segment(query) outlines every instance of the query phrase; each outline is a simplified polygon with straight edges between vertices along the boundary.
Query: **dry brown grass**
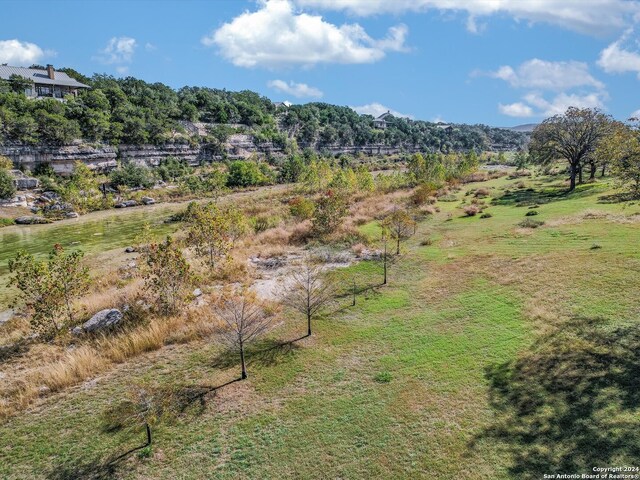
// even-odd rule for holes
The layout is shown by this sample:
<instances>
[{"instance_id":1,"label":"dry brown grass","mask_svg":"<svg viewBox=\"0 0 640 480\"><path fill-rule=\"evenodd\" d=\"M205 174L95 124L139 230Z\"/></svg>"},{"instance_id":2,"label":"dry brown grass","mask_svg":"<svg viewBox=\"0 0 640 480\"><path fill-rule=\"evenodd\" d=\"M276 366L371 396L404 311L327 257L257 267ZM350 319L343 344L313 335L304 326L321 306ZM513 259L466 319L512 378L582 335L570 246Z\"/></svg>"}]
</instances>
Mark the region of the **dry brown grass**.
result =
<instances>
[{"instance_id":1,"label":"dry brown grass","mask_svg":"<svg viewBox=\"0 0 640 480\"><path fill-rule=\"evenodd\" d=\"M27 407L39 398L78 384L127 360L145 353L157 350L167 344L176 343L183 343L207 336L211 333L209 326L211 320L204 307L198 310L191 308L184 315L168 318L152 318L149 323L120 333L96 339L87 338L81 345L72 348L54 344L35 344L25 357L13 359L1 367L0 371L5 377L0 389L0 418L7 417Z\"/></svg>"}]
</instances>

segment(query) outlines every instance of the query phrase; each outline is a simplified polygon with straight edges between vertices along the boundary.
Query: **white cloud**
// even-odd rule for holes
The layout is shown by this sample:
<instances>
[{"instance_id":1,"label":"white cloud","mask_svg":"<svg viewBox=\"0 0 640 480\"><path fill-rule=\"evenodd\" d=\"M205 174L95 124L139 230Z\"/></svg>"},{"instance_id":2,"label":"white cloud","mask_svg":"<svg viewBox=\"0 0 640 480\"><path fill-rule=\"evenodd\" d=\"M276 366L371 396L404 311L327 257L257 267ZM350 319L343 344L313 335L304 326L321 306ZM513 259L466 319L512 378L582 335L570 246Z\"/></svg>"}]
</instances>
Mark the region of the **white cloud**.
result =
<instances>
[{"instance_id":1,"label":"white cloud","mask_svg":"<svg viewBox=\"0 0 640 480\"><path fill-rule=\"evenodd\" d=\"M45 55L45 51L37 45L29 42L25 42L15 39L8 40L0 40L0 63L8 63L9 65L20 66L28 66L38 62Z\"/></svg>"},{"instance_id":2,"label":"white cloud","mask_svg":"<svg viewBox=\"0 0 640 480\"><path fill-rule=\"evenodd\" d=\"M358 23L337 26L324 20L321 16L295 12L294 7L290 0L266 0L260 3L260 9L254 12L245 12L201 39L204 46L217 46L222 56L237 66L275 68L296 65L311 66L324 63L353 64L372 63L383 59L388 51L405 51L405 40L409 30L402 24L389 29L387 36L380 40L372 39Z\"/></svg>"},{"instance_id":3,"label":"white cloud","mask_svg":"<svg viewBox=\"0 0 640 480\"><path fill-rule=\"evenodd\" d=\"M379 103L372 103L366 105L360 106L356 106L350 107L355 111L360 114L367 114L376 117L388 112L397 117L406 118L413 118L413 116L406 114L401 113L387 107Z\"/></svg>"},{"instance_id":4,"label":"white cloud","mask_svg":"<svg viewBox=\"0 0 640 480\"><path fill-rule=\"evenodd\" d=\"M635 72L640 76L640 49L631 50L628 40L633 34L633 30L627 30L620 39L612 43L601 52L600 57L597 63L606 73L618 73Z\"/></svg>"},{"instance_id":5,"label":"white cloud","mask_svg":"<svg viewBox=\"0 0 640 480\"><path fill-rule=\"evenodd\" d=\"M105 64L120 64L131 63L133 59L133 56L138 45L135 39L130 37L123 36L121 37L112 37L107 44L107 46L101 51L99 55L95 58Z\"/></svg>"},{"instance_id":6,"label":"white cloud","mask_svg":"<svg viewBox=\"0 0 640 480\"><path fill-rule=\"evenodd\" d=\"M499 104L498 108L501 113L508 116L525 118L530 117L547 117L555 115L564 114L569 107L586 108L595 108L604 109L604 102L608 97L606 92L595 92L583 94L573 93L559 93L549 100L538 92L532 92L527 94L523 97L523 101L510 104Z\"/></svg>"},{"instance_id":7,"label":"white cloud","mask_svg":"<svg viewBox=\"0 0 640 480\"><path fill-rule=\"evenodd\" d=\"M591 75L589 71L589 67L586 63L575 61L562 61L554 62L537 59L527 61L516 67L506 65L493 72L486 73L474 71L473 76L485 75L505 81L514 89L524 89L528 91L520 101L508 104L498 103L498 111L504 115L523 118L534 117L546 117L564 113L571 106L581 108L604 108L604 104L608 97L605 84ZM549 98L545 96L543 92L553 92L553 97Z\"/></svg>"},{"instance_id":8,"label":"white cloud","mask_svg":"<svg viewBox=\"0 0 640 480\"><path fill-rule=\"evenodd\" d=\"M632 118L636 119L640 119L640 109L637 110L630 114L629 118L632 119Z\"/></svg>"},{"instance_id":9,"label":"white cloud","mask_svg":"<svg viewBox=\"0 0 640 480\"><path fill-rule=\"evenodd\" d=\"M514 88L524 88L559 91L580 87L593 87L597 89L604 89L604 84L592 76L586 63L575 61L562 61L554 62L541 60L536 58L522 63L519 67L503 66L496 71L488 73L490 77L501 79L507 82Z\"/></svg>"},{"instance_id":10,"label":"white cloud","mask_svg":"<svg viewBox=\"0 0 640 480\"><path fill-rule=\"evenodd\" d=\"M502 114L513 117L519 117L523 118L530 117L534 116L534 112L531 106L525 104L521 102L514 103L505 105L501 103L499 105L499 110Z\"/></svg>"},{"instance_id":11,"label":"white cloud","mask_svg":"<svg viewBox=\"0 0 640 480\"><path fill-rule=\"evenodd\" d=\"M640 3L636 0L295 0L300 7L313 7L330 10L341 10L363 16L388 13L420 12L432 9L467 13L472 19L466 24L470 31L477 29L476 18L489 15L504 14L511 16L515 19L530 22L544 22L588 34L599 34L619 30L633 22L636 15L640 14Z\"/></svg>"},{"instance_id":12,"label":"white cloud","mask_svg":"<svg viewBox=\"0 0 640 480\"><path fill-rule=\"evenodd\" d=\"M273 80L267 83L269 87L276 90L293 96L299 98L320 98L323 96L323 92L316 88L303 83L288 82L288 83L282 80Z\"/></svg>"}]
</instances>

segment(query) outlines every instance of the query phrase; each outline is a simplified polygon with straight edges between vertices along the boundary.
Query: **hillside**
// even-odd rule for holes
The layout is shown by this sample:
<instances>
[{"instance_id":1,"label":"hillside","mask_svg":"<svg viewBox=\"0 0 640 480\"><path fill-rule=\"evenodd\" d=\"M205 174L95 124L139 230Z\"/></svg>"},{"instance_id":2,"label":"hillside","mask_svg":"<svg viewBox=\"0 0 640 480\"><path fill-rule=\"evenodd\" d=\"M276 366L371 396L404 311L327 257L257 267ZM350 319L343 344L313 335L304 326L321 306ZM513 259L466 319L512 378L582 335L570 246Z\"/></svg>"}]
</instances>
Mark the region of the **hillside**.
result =
<instances>
[{"instance_id":1,"label":"hillside","mask_svg":"<svg viewBox=\"0 0 640 480\"><path fill-rule=\"evenodd\" d=\"M286 106L274 102L252 91L232 91L198 87L185 87L175 90L160 83L151 84L132 77L117 79L103 74L88 78L70 69L61 70L92 87L76 97L61 103L53 99L28 100L20 91L21 86L4 80L0 85L0 145L50 147L84 144L113 147L139 145L184 145L200 151L205 149L209 157L228 154L227 143L235 135L243 135L256 150L282 152L295 141L299 147L331 152L378 147L407 151L431 152L509 150L521 148L526 142L526 134L480 125L453 125L454 129L446 130L434 123L389 117L387 129L375 129L372 116L358 114L350 108L320 103Z\"/></svg>"}]
</instances>

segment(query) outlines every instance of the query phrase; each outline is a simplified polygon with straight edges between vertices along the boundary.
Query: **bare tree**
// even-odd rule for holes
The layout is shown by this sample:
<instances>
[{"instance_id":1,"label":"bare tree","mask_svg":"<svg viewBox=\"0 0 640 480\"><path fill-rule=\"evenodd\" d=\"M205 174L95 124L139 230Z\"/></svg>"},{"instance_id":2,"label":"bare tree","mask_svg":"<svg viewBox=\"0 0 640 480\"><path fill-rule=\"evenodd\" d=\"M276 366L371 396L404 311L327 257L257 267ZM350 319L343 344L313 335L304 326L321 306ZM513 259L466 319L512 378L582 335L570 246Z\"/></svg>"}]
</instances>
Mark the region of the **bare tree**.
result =
<instances>
[{"instance_id":1,"label":"bare tree","mask_svg":"<svg viewBox=\"0 0 640 480\"><path fill-rule=\"evenodd\" d=\"M312 332L311 324L313 317L331 302L335 294L335 282L327 276L323 270L321 265L315 264L307 257L300 267L291 273L285 286L287 291L284 297L284 303L290 307L306 316L308 329L307 336L311 336Z\"/></svg>"},{"instance_id":2,"label":"bare tree","mask_svg":"<svg viewBox=\"0 0 640 480\"><path fill-rule=\"evenodd\" d=\"M529 148L532 158L540 163L549 163L561 158L566 160L569 164L570 178L570 192L575 189L577 176L582 177L582 171L583 167L595 161L594 153L601 139L608 133L611 118L596 109L579 109L571 106L563 115L556 115L545 120L534 130ZM595 170L593 165L591 171L595 176Z\"/></svg>"},{"instance_id":3,"label":"bare tree","mask_svg":"<svg viewBox=\"0 0 640 480\"><path fill-rule=\"evenodd\" d=\"M252 293L247 291L223 297L219 303L213 307L214 314L222 321L216 332L221 341L231 348L237 350L240 355L242 372L241 378L246 380L247 376L245 357L245 346L262 336L272 327L274 318L272 314Z\"/></svg>"}]
</instances>

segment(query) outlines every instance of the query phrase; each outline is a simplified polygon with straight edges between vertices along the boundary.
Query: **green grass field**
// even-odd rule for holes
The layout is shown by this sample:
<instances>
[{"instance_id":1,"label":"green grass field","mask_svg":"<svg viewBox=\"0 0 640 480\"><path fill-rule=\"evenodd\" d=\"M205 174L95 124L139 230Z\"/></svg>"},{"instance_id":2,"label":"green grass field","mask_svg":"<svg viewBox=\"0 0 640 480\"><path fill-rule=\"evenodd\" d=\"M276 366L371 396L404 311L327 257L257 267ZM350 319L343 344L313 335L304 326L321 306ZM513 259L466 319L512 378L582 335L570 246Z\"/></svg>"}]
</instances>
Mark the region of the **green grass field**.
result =
<instances>
[{"instance_id":1,"label":"green grass field","mask_svg":"<svg viewBox=\"0 0 640 480\"><path fill-rule=\"evenodd\" d=\"M126 397L131 386L220 385L237 377L239 369L210 342L174 345L130 362L92 382L54 396L0 426L0 479L70 479L102 474L104 478L195 479L206 478L317 479L498 479L541 478L546 473L590 473L593 467L640 465L640 340L638 292L640 268L640 204L603 203L599 198L612 192L608 182L585 185L570 195L561 195L560 179L537 177L524 180L530 190L514 188L515 180L501 179L463 186L458 202L438 203L442 211L419 224L417 234L404 244L402 258L390 269L390 285L362 292L353 308L348 297L316 323L313 337L269 349L258 345L249 357L249 379L226 386L177 415L167 415L154 422L152 448L130 458L113 471L102 469L105 459L143 442L142 427L109 432L100 426L103 412ZM464 217L459 205L468 190L479 187L490 188L489 218ZM368 261L338 272L348 282L354 277L360 287L376 284L381 278L380 265ZM284 327L274 332L271 341L293 340L304 333L304 321L292 316ZM517 227L534 204L544 225L534 230ZM374 239L380 234L374 224L361 227ZM432 245L420 245L428 237Z\"/></svg>"}]
</instances>

